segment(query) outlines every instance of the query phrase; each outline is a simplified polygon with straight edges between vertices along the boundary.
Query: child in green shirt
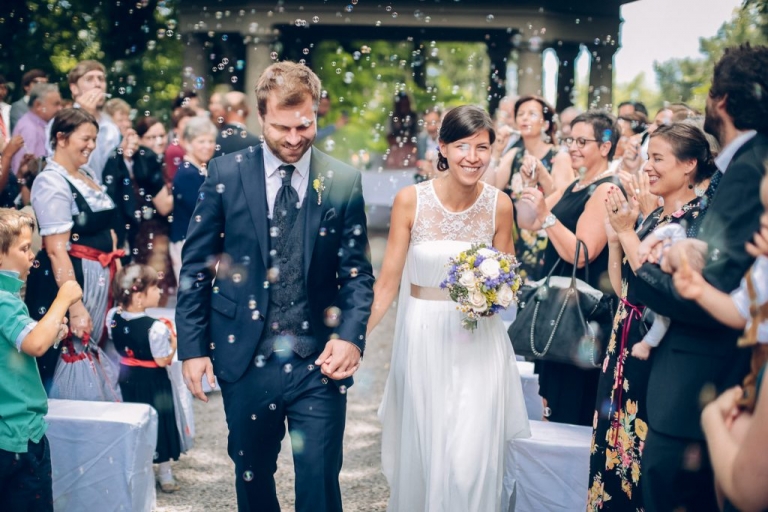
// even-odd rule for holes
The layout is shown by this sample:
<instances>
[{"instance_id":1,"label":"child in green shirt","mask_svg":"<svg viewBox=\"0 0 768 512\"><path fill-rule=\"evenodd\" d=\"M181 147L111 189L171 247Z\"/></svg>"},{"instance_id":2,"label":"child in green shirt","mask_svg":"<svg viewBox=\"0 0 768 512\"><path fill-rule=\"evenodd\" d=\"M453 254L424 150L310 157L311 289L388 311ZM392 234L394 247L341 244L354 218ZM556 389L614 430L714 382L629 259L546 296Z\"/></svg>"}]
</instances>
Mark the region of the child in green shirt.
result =
<instances>
[{"instance_id":1,"label":"child in green shirt","mask_svg":"<svg viewBox=\"0 0 768 512\"><path fill-rule=\"evenodd\" d=\"M47 427L44 418L48 409L47 397L42 384L35 358L44 353L67 333L66 316L69 307L82 298L82 290L74 280L61 283L56 299L39 323L33 320L19 294L35 258L30 246L35 221L28 215L15 210L0 208L0 511L53 511L51 466L50 451L44 434Z\"/></svg>"}]
</instances>

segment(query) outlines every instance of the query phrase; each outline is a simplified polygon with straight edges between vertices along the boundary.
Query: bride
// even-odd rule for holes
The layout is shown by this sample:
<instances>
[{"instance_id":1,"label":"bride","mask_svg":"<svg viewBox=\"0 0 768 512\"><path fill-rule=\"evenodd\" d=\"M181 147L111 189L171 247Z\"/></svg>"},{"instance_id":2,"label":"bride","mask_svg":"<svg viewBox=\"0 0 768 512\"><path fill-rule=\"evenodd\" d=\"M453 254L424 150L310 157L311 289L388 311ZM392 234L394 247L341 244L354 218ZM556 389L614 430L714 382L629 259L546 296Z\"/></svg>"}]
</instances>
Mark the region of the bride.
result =
<instances>
[{"instance_id":1,"label":"bride","mask_svg":"<svg viewBox=\"0 0 768 512\"><path fill-rule=\"evenodd\" d=\"M382 467L391 489L388 511L497 512L500 508L505 442L512 438L529 436L529 426L515 357L501 319L496 316L480 319L474 332L462 328L462 315L439 284L446 277L448 260L477 242L491 245L504 252L512 252L512 205L509 197L479 180L487 168L495 136L492 121L482 108L462 105L447 112L440 128L438 170L445 171L439 178L403 189L395 198L387 247L381 273L376 282L369 332L380 322L400 289L391 367L379 415L382 425Z\"/></svg>"}]
</instances>

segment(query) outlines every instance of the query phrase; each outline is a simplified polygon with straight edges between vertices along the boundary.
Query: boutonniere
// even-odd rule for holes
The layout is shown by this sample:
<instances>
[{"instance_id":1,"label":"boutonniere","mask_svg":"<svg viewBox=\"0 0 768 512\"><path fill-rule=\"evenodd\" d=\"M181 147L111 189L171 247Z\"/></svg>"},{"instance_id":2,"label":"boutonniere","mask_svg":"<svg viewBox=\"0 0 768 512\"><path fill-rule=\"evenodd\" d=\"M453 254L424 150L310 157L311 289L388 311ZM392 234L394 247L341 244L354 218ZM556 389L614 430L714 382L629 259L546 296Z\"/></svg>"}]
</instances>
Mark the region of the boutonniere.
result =
<instances>
[{"instance_id":1,"label":"boutonniere","mask_svg":"<svg viewBox=\"0 0 768 512\"><path fill-rule=\"evenodd\" d=\"M320 205L322 204L322 193L325 189L324 182L325 177L322 177L314 179L313 184L313 188L317 194L317 204Z\"/></svg>"}]
</instances>

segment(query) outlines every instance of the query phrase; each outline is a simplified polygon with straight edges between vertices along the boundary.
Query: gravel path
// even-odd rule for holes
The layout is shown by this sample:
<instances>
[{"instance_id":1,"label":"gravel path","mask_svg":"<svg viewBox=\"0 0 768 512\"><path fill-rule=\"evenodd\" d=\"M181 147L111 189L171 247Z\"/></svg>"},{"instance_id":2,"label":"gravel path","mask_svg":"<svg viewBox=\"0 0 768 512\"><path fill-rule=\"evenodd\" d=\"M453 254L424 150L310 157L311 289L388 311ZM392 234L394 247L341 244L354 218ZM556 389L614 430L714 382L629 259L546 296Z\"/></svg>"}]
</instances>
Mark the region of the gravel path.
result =
<instances>
[{"instance_id":1,"label":"gravel path","mask_svg":"<svg viewBox=\"0 0 768 512\"><path fill-rule=\"evenodd\" d=\"M386 510L388 487L380 468L380 426L377 413L389 367L395 314L392 309L368 340L364 363L355 376L356 383L349 389L344 450L344 464L340 479L345 512L369 512ZM157 493L157 512L229 512L237 509L234 486L234 466L227 454L227 431L221 394L213 391L209 396L209 403L195 402L196 439L195 447L174 464L174 473L181 487L181 491L171 494ZM286 435L279 458L276 480L279 500L283 511L294 511L294 479L290 443ZM371 244L375 268L379 267L385 241L379 237L371 237Z\"/></svg>"}]
</instances>

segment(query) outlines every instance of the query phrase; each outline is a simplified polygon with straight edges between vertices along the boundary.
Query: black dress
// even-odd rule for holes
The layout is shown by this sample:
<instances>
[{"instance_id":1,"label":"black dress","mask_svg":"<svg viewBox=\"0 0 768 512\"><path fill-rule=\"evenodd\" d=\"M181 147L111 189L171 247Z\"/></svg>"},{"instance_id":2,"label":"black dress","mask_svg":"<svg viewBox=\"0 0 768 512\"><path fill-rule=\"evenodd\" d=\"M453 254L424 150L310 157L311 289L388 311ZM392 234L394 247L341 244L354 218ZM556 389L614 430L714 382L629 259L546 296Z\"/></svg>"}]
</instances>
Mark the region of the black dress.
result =
<instances>
[{"instance_id":1,"label":"black dress","mask_svg":"<svg viewBox=\"0 0 768 512\"><path fill-rule=\"evenodd\" d=\"M549 421L587 426L591 426L600 372L599 368L584 368L570 364L546 361L536 361L536 371L539 375L540 395L547 400L547 406L550 410ZM608 176L581 190L573 191L576 181L567 188L559 202L552 208L552 212L567 229L575 234L578 221L594 191L599 185L613 181L614 177ZM609 293L609 289L603 289L600 285L601 281L607 277L608 263L608 252L607 247L589 264L589 279L585 279L585 272L584 268L576 270L576 277L605 293ZM549 244L544 253L544 270L548 273L560 257L553 245ZM574 265L562 261L552 275L571 277ZM595 258L591 253L589 258Z\"/></svg>"},{"instance_id":2,"label":"black dress","mask_svg":"<svg viewBox=\"0 0 768 512\"><path fill-rule=\"evenodd\" d=\"M111 329L112 338L119 355L134 361L138 360L151 367L126 365L126 358L121 362L119 382L124 402L149 404L156 409L158 416L158 435L154 463L160 463L178 459L181 452L181 443L175 415L172 386L166 369L155 365L150 345L149 332L156 320L150 317L142 316L129 320L125 319L117 312L113 318Z\"/></svg>"},{"instance_id":3,"label":"black dress","mask_svg":"<svg viewBox=\"0 0 768 512\"><path fill-rule=\"evenodd\" d=\"M593 436L591 448L588 511L609 510L643 510L643 503L641 483L642 469L641 457L648 430L646 401L647 387L651 362L631 356L632 347L644 338L648 326L643 323L642 317L645 307L633 294L634 284L638 280L625 257L622 266L621 297L601 370L593 419ZM688 235L693 236L703 214L700 198L696 198L671 215L660 218L661 209L657 210L647 218L637 232L641 240L658 227L671 223L678 223L688 228Z\"/></svg>"}]
</instances>

